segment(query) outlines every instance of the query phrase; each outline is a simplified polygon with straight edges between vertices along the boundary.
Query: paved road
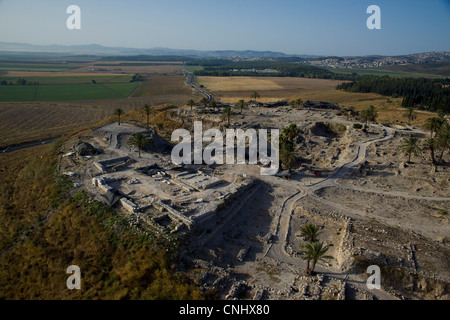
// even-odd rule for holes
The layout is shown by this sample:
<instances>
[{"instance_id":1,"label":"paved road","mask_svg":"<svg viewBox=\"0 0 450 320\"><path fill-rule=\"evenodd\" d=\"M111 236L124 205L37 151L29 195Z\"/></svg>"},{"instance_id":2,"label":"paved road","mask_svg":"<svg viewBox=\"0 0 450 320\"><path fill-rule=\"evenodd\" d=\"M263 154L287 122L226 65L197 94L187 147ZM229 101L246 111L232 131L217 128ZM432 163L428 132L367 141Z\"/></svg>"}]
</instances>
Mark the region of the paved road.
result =
<instances>
[{"instance_id":1,"label":"paved road","mask_svg":"<svg viewBox=\"0 0 450 320\"><path fill-rule=\"evenodd\" d=\"M203 95L204 95L207 100L208 103L212 102L214 98L213 97L213 96L203 89L197 86L194 81L194 77L193 73L183 69L187 77L188 82L192 87L198 91Z\"/></svg>"},{"instance_id":2,"label":"paved road","mask_svg":"<svg viewBox=\"0 0 450 320\"><path fill-rule=\"evenodd\" d=\"M25 149L38 146L41 145L48 144L56 140L61 137L55 137L57 138L53 138L39 141L26 143L21 144L17 145L10 146L3 149L0 149L0 153L6 153L19 150Z\"/></svg>"}]
</instances>

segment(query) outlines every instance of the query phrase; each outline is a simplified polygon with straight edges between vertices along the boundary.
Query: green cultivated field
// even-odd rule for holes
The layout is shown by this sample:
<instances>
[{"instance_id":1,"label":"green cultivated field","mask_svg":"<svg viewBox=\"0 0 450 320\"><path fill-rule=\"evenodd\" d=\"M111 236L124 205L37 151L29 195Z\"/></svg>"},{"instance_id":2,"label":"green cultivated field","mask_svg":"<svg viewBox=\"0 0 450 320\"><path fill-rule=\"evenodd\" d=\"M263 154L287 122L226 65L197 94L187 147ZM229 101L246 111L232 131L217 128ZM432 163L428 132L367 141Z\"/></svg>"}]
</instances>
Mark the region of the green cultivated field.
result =
<instances>
[{"instance_id":1,"label":"green cultivated field","mask_svg":"<svg viewBox=\"0 0 450 320\"><path fill-rule=\"evenodd\" d=\"M100 99L121 98L128 97L131 93L138 85L138 83L127 83L111 83L103 84L99 83L95 84L59 84L37 85L16 85L0 86L0 102L29 101L46 101L69 100L83 100Z\"/></svg>"},{"instance_id":2,"label":"green cultivated field","mask_svg":"<svg viewBox=\"0 0 450 320\"><path fill-rule=\"evenodd\" d=\"M57 72L73 70L79 68L79 66L59 65L43 65L39 64L33 65L11 64L6 64L4 65L0 65L0 70L3 71L23 71L44 72Z\"/></svg>"},{"instance_id":3,"label":"green cultivated field","mask_svg":"<svg viewBox=\"0 0 450 320\"><path fill-rule=\"evenodd\" d=\"M98 84L115 83L127 83L132 78L127 75L115 75L99 76L94 74L87 76L42 76L24 77L27 81L32 83L36 81L41 85L56 84L91 84L94 79ZM16 85L16 80L20 77L4 77L0 76L0 82L3 81L11 82Z\"/></svg>"}]
</instances>

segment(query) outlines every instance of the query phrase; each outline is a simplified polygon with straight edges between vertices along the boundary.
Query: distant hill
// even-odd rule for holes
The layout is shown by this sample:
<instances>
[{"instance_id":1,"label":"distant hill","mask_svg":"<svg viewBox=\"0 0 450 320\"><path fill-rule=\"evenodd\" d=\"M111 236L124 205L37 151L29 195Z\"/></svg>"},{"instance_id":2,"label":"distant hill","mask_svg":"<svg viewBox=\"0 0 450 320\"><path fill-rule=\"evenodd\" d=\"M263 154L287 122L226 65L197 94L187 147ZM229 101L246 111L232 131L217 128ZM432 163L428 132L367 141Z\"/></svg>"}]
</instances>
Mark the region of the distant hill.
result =
<instances>
[{"instance_id":1,"label":"distant hill","mask_svg":"<svg viewBox=\"0 0 450 320\"><path fill-rule=\"evenodd\" d=\"M24 43L20 43L0 42L0 52L45 53L51 53L75 55L119 56L170 56L200 58L220 58L225 59L232 58L259 59L272 58L285 59L285 62L300 62L289 60L296 59L315 66L329 68L374 68L386 66L402 67L408 65L424 65L433 64L433 67L439 68L440 64L446 67L446 63L450 63L450 52L442 52L436 51L395 56L383 56L379 55L359 56L347 56L343 57L311 55L297 55L271 51L235 50L194 50L163 48L159 47L145 49L143 48L108 47L96 44L80 45L36 45Z\"/></svg>"},{"instance_id":2,"label":"distant hill","mask_svg":"<svg viewBox=\"0 0 450 320\"><path fill-rule=\"evenodd\" d=\"M236 57L257 58L272 58L289 57L293 56L281 52L265 51L257 51L247 50L243 51L235 50L220 50L216 51L210 50L187 50L164 48L159 47L146 49L118 47L106 47L98 44L80 45L37 45L22 43L16 43L0 42L0 51L17 52L39 52L64 53L90 55L99 55L103 56L114 55L122 55L127 56L142 55L176 56L222 58ZM319 57L310 55L293 55L299 57L308 58Z\"/></svg>"}]
</instances>

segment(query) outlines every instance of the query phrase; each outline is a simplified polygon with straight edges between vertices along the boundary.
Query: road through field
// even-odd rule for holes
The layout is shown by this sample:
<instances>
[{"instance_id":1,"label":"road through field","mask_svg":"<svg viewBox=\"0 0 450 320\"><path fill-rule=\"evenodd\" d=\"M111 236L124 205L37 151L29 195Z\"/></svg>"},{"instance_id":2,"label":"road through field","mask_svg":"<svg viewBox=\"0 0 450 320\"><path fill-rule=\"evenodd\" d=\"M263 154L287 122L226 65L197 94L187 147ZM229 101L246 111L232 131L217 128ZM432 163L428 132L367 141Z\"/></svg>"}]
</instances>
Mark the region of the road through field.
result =
<instances>
[{"instance_id":1,"label":"road through field","mask_svg":"<svg viewBox=\"0 0 450 320\"><path fill-rule=\"evenodd\" d=\"M183 69L184 73L185 72L189 85L191 86L201 94L204 95L208 103L209 103L214 99L213 96L203 89L198 87L195 83L194 81L194 77L193 73Z\"/></svg>"}]
</instances>

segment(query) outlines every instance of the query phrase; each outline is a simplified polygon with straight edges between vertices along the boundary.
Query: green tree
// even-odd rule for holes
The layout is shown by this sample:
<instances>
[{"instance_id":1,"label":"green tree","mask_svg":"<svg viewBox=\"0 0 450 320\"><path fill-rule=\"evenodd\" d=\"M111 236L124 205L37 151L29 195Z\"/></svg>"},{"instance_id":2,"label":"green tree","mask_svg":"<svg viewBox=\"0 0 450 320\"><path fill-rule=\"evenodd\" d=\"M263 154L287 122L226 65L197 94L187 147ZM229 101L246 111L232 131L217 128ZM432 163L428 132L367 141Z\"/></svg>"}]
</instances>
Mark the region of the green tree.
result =
<instances>
[{"instance_id":1,"label":"green tree","mask_svg":"<svg viewBox=\"0 0 450 320\"><path fill-rule=\"evenodd\" d=\"M399 152L406 154L408 157L408 163L410 163L412 154L413 155L417 156L421 153L421 149L419 146L418 139L414 137L410 137L408 138L404 138L399 150L401 151Z\"/></svg>"},{"instance_id":2,"label":"green tree","mask_svg":"<svg viewBox=\"0 0 450 320\"><path fill-rule=\"evenodd\" d=\"M303 104L303 100L300 98L293 100L289 103L294 107L299 107Z\"/></svg>"},{"instance_id":3,"label":"green tree","mask_svg":"<svg viewBox=\"0 0 450 320\"><path fill-rule=\"evenodd\" d=\"M255 100L259 98L260 98L260 96L258 92L254 91L253 93L252 91L251 97L254 101Z\"/></svg>"},{"instance_id":4,"label":"green tree","mask_svg":"<svg viewBox=\"0 0 450 320\"><path fill-rule=\"evenodd\" d=\"M436 141L437 146L440 150L441 151L438 159L437 160L437 164L440 164L446 151L450 151L450 125L446 120L441 126L437 134Z\"/></svg>"},{"instance_id":5,"label":"green tree","mask_svg":"<svg viewBox=\"0 0 450 320\"><path fill-rule=\"evenodd\" d=\"M147 126L147 130L149 130L149 116L151 112L151 106L149 104L145 104L142 108L142 111L146 114Z\"/></svg>"},{"instance_id":6,"label":"green tree","mask_svg":"<svg viewBox=\"0 0 450 320\"><path fill-rule=\"evenodd\" d=\"M130 138L128 142L129 145L136 146L138 149L139 155L139 159L141 156L141 151L144 146L151 143L151 139L150 139L145 135L142 133L137 133L130 137Z\"/></svg>"},{"instance_id":7,"label":"green tree","mask_svg":"<svg viewBox=\"0 0 450 320\"><path fill-rule=\"evenodd\" d=\"M228 126L230 125L230 121L232 113L232 111L231 107L226 107L223 112L223 115L224 119L227 119Z\"/></svg>"},{"instance_id":8,"label":"green tree","mask_svg":"<svg viewBox=\"0 0 450 320\"><path fill-rule=\"evenodd\" d=\"M242 110L248 108L247 105L244 100L239 100L236 105L235 108L240 110L240 114L242 114Z\"/></svg>"},{"instance_id":9,"label":"green tree","mask_svg":"<svg viewBox=\"0 0 450 320\"><path fill-rule=\"evenodd\" d=\"M208 107L208 103L209 105L207 98L205 97L203 98L202 98L200 102L206 107Z\"/></svg>"},{"instance_id":10,"label":"green tree","mask_svg":"<svg viewBox=\"0 0 450 320\"><path fill-rule=\"evenodd\" d=\"M217 103L214 99L210 104L210 106L213 110L217 110L218 106L217 107Z\"/></svg>"},{"instance_id":11,"label":"green tree","mask_svg":"<svg viewBox=\"0 0 450 320\"><path fill-rule=\"evenodd\" d=\"M437 148L437 143L435 138L431 138L431 137L424 141L424 148L430 151L431 160L433 165L436 165L437 163L435 156L435 152Z\"/></svg>"},{"instance_id":12,"label":"green tree","mask_svg":"<svg viewBox=\"0 0 450 320\"><path fill-rule=\"evenodd\" d=\"M191 99L190 100L189 99L187 103L191 108L192 111L194 104L195 106L195 101Z\"/></svg>"},{"instance_id":13,"label":"green tree","mask_svg":"<svg viewBox=\"0 0 450 320\"><path fill-rule=\"evenodd\" d=\"M328 252L329 247L321 242L310 242L302 246L301 251L304 255L302 259L307 261L307 265L306 272L308 274L312 274L314 271L317 262L321 260L329 259L333 257L328 256L324 255ZM310 262L312 262L311 268L310 266Z\"/></svg>"},{"instance_id":14,"label":"green tree","mask_svg":"<svg viewBox=\"0 0 450 320\"><path fill-rule=\"evenodd\" d=\"M296 154L293 143L285 143L287 144L282 144L280 147L280 151L279 158L280 156L281 167L284 169L291 169L293 164L297 161Z\"/></svg>"},{"instance_id":15,"label":"green tree","mask_svg":"<svg viewBox=\"0 0 450 320\"><path fill-rule=\"evenodd\" d=\"M318 236L320 233L320 227L316 226L318 225L311 224L301 225L300 229L302 236L306 237L307 238L309 242L314 242L316 241Z\"/></svg>"},{"instance_id":16,"label":"green tree","mask_svg":"<svg viewBox=\"0 0 450 320\"><path fill-rule=\"evenodd\" d=\"M281 136L282 140L288 141L293 143L296 138L297 138L299 130L296 124L293 123L283 129L281 133Z\"/></svg>"},{"instance_id":17,"label":"green tree","mask_svg":"<svg viewBox=\"0 0 450 320\"><path fill-rule=\"evenodd\" d=\"M437 117L433 117L427 119L424 126L425 129L430 131L431 138L432 136L433 138L435 134L436 135L440 128L444 123L445 120L443 118Z\"/></svg>"},{"instance_id":18,"label":"green tree","mask_svg":"<svg viewBox=\"0 0 450 320\"><path fill-rule=\"evenodd\" d=\"M374 122L378 114L374 106L372 105L368 107L368 109L361 110L359 114L366 124L367 125L369 121Z\"/></svg>"},{"instance_id":19,"label":"green tree","mask_svg":"<svg viewBox=\"0 0 450 320\"><path fill-rule=\"evenodd\" d=\"M115 114L118 118L118 125L120 125L121 121L120 123L121 117L124 113L123 109L119 108L116 108L114 111L114 116Z\"/></svg>"},{"instance_id":20,"label":"green tree","mask_svg":"<svg viewBox=\"0 0 450 320\"><path fill-rule=\"evenodd\" d=\"M280 138L280 161L282 169L291 169L293 164L297 161L295 149L295 145L294 140L297 138L299 130L296 124L291 124L284 128L281 133Z\"/></svg>"},{"instance_id":21,"label":"green tree","mask_svg":"<svg viewBox=\"0 0 450 320\"><path fill-rule=\"evenodd\" d=\"M408 125L411 125L411 121L416 119L417 117L417 113L414 109L413 107L408 107L406 112L403 115L404 118L405 116L408 120Z\"/></svg>"}]
</instances>

